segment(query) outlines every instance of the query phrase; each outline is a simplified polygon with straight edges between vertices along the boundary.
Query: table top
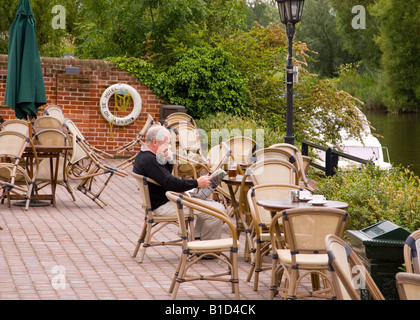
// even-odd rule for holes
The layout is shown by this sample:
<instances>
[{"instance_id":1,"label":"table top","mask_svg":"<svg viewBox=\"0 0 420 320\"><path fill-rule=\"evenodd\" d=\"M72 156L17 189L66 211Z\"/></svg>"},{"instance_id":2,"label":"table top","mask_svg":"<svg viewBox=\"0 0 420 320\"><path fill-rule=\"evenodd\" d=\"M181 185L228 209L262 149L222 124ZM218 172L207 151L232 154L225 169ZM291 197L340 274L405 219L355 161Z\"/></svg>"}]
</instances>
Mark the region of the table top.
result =
<instances>
[{"instance_id":1,"label":"table top","mask_svg":"<svg viewBox=\"0 0 420 320\"><path fill-rule=\"evenodd\" d=\"M268 210L275 211L280 211L286 209L298 208L305 207L316 207L323 208L321 207L344 209L348 207L348 203L337 201L327 200L325 204L321 205L312 205L310 201L305 201L293 202L288 198L274 198L272 199L260 200L256 203Z\"/></svg>"},{"instance_id":2,"label":"table top","mask_svg":"<svg viewBox=\"0 0 420 320\"><path fill-rule=\"evenodd\" d=\"M237 185L241 185L243 179L243 175L238 175L234 178L229 178L227 174L222 180L224 182L228 184ZM245 183L248 185L252 185L252 181L250 176L247 176L246 179Z\"/></svg>"}]
</instances>

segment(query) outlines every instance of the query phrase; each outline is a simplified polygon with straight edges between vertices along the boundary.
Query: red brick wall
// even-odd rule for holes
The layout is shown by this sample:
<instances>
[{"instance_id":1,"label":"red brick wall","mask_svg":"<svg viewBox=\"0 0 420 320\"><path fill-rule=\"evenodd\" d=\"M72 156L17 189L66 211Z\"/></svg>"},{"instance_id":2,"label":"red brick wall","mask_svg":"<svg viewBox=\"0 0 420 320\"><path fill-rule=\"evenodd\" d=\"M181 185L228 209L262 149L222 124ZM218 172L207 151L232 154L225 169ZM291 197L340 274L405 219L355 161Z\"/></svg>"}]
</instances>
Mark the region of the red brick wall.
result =
<instances>
[{"instance_id":1,"label":"red brick wall","mask_svg":"<svg viewBox=\"0 0 420 320\"><path fill-rule=\"evenodd\" d=\"M145 123L148 114L158 121L161 102L150 89L141 84L136 78L125 72L118 70L110 61L92 60L82 60L66 58L48 58L42 57L41 61L43 68L44 79L46 90L47 104L39 109L37 116L41 116L46 105L55 104L62 108L66 116L76 124L87 140L94 146L112 154L115 149L135 138ZM109 125L100 112L99 103L102 93L110 86L117 83L125 83L136 89L141 96L142 104L141 114L134 122L124 127L114 125L111 133ZM0 55L0 114L6 120L16 118L13 109L4 105L4 97L7 74L7 55ZM108 103L111 113L116 116L123 117L129 114L132 109L132 101L126 111L118 111L114 109L113 97ZM80 67L80 75L66 73L66 67Z\"/></svg>"}]
</instances>

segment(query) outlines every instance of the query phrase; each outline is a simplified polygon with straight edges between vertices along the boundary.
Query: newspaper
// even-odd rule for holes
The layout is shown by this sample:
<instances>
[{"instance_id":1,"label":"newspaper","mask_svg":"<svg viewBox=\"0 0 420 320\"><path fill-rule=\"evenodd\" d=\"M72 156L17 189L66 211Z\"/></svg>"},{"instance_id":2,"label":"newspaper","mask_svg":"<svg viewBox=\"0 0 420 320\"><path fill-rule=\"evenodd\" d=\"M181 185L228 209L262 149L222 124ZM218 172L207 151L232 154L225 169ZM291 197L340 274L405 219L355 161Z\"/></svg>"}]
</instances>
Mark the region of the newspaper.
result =
<instances>
[{"instance_id":1,"label":"newspaper","mask_svg":"<svg viewBox=\"0 0 420 320\"><path fill-rule=\"evenodd\" d=\"M214 191L227 173L222 169L218 169L210 175L210 178L211 182L209 187L203 188L195 188L189 191L188 192L192 198L193 197L198 198L204 200L208 198Z\"/></svg>"}]
</instances>

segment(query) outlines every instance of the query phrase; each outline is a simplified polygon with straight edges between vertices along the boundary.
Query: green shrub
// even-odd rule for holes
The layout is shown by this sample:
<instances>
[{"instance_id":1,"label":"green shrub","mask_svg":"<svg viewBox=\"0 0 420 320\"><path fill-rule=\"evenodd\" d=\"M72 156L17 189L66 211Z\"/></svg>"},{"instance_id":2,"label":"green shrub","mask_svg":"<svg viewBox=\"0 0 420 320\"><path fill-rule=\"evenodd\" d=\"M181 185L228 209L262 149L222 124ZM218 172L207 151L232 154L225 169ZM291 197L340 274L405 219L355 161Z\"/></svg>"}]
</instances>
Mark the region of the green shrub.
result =
<instances>
[{"instance_id":1,"label":"green shrub","mask_svg":"<svg viewBox=\"0 0 420 320\"><path fill-rule=\"evenodd\" d=\"M381 221L388 220L410 231L420 229L420 179L410 170L400 167L395 167L387 171L379 169L371 164L358 169L354 169L347 171L339 171L334 177L316 178L317 181L316 192L323 194L329 199L346 202L350 205L348 209L350 219L346 229L352 229L359 230Z\"/></svg>"},{"instance_id":2,"label":"green shrub","mask_svg":"<svg viewBox=\"0 0 420 320\"><path fill-rule=\"evenodd\" d=\"M178 57L178 61L174 65L169 67L165 74L164 88L162 97L166 99L169 103L185 106L187 113L195 117L205 117L210 113L214 113L220 111L225 111L232 114L240 114L245 111L246 91L247 80L241 77L240 73L234 69L233 65L230 61L230 55L219 48L208 47L192 47Z\"/></svg>"},{"instance_id":3,"label":"green shrub","mask_svg":"<svg viewBox=\"0 0 420 320\"><path fill-rule=\"evenodd\" d=\"M240 114L250 112L249 107L244 103L247 99L247 79L243 78L233 67L230 54L217 47L204 46L206 47L192 47L177 56L177 61L165 71L160 71L151 63L140 59L123 57L109 58L119 69L125 70L136 77L144 84L152 88L155 94L161 98L162 102L184 106L187 113L194 117L205 117L210 113L215 113L219 111L223 111L233 114Z\"/></svg>"}]
</instances>

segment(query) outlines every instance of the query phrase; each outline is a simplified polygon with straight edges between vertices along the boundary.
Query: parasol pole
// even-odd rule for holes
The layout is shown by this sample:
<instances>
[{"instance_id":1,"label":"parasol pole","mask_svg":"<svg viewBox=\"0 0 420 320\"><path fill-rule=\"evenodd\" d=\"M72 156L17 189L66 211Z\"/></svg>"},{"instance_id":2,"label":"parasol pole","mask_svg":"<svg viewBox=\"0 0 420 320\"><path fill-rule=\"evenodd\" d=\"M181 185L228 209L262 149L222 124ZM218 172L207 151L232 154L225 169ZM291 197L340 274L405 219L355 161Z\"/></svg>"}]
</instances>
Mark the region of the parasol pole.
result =
<instances>
[{"instance_id":1,"label":"parasol pole","mask_svg":"<svg viewBox=\"0 0 420 320\"><path fill-rule=\"evenodd\" d=\"M33 134L32 130L33 132L32 127L32 117L28 114L27 113L27 117L29 132L28 134L30 139L32 139Z\"/></svg>"}]
</instances>

